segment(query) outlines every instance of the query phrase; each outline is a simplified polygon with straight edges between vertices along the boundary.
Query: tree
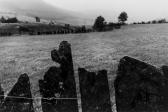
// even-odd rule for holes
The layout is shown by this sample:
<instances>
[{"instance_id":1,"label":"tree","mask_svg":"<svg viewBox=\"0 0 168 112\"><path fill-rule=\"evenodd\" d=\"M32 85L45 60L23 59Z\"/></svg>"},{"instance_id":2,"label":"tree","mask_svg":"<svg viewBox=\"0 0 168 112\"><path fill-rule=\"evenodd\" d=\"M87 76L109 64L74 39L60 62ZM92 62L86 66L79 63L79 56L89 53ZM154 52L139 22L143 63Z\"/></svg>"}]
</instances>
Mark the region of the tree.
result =
<instances>
[{"instance_id":1,"label":"tree","mask_svg":"<svg viewBox=\"0 0 168 112\"><path fill-rule=\"evenodd\" d=\"M94 29L98 31L103 31L103 30L105 26L105 22L106 24L104 17L100 16L98 17L97 17L93 26Z\"/></svg>"},{"instance_id":2,"label":"tree","mask_svg":"<svg viewBox=\"0 0 168 112\"><path fill-rule=\"evenodd\" d=\"M86 31L86 26L84 25L81 27L82 33L85 33Z\"/></svg>"},{"instance_id":3,"label":"tree","mask_svg":"<svg viewBox=\"0 0 168 112\"><path fill-rule=\"evenodd\" d=\"M35 17L36 21L36 22L40 22L40 18L39 17Z\"/></svg>"},{"instance_id":4,"label":"tree","mask_svg":"<svg viewBox=\"0 0 168 112\"><path fill-rule=\"evenodd\" d=\"M158 19L158 23L166 23L166 19L160 19L159 21Z\"/></svg>"},{"instance_id":5,"label":"tree","mask_svg":"<svg viewBox=\"0 0 168 112\"><path fill-rule=\"evenodd\" d=\"M15 17L11 18L8 18L6 21L6 23L18 23L19 22L17 18Z\"/></svg>"},{"instance_id":6,"label":"tree","mask_svg":"<svg viewBox=\"0 0 168 112\"><path fill-rule=\"evenodd\" d=\"M152 24L156 24L157 22L158 21L154 20L153 19Z\"/></svg>"},{"instance_id":7,"label":"tree","mask_svg":"<svg viewBox=\"0 0 168 112\"><path fill-rule=\"evenodd\" d=\"M124 24L125 24L126 20L127 22L128 16L126 12L121 12L121 13L118 18L119 23Z\"/></svg>"},{"instance_id":8,"label":"tree","mask_svg":"<svg viewBox=\"0 0 168 112\"><path fill-rule=\"evenodd\" d=\"M0 20L1 23L5 23L6 21L6 19L2 16Z\"/></svg>"}]
</instances>

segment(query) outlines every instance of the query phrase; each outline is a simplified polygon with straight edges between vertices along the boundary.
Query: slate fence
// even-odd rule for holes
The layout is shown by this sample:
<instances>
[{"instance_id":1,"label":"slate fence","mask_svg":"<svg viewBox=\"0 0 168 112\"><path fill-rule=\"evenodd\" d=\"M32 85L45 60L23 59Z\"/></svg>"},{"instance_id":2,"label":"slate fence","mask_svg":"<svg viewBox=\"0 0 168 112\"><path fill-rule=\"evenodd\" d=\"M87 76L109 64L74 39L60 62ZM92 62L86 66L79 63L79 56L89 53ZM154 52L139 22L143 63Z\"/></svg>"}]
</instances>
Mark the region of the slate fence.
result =
<instances>
[{"instance_id":1,"label":"slate fence","mask_svg":"<svg viewBox=\"0 0 168 112\"><path fill-rule=\"evenodd\" d=\"M133 58L126 56L121 59L118 66L117 75L114 83L116 102L117 111L120 112L166 112L168 109L168 67L164 66L160 68L157 68L151 65ZM39 81L40 93L42 97L41 100L42 112L79 112L78 103L78 99L76 89L76 85L75 81L73 63L71 49L71 45L66 41L60 42L59 49L51 50L51 57L53 61L60 64L60 67L53 66L48 69L45 74L43 79ZM83 68L79 68L78 71L80 90L81 98L82 112L112 112L110 97L109 82L108 84L107 70L101 70L97 72L90 72ZM30 82L29 78L27 74L22 74L7 96L4 96L3 88L0 86L0 112L35 112L33 105L33 99L30 88Z\"/></svg>"}]
</instances>

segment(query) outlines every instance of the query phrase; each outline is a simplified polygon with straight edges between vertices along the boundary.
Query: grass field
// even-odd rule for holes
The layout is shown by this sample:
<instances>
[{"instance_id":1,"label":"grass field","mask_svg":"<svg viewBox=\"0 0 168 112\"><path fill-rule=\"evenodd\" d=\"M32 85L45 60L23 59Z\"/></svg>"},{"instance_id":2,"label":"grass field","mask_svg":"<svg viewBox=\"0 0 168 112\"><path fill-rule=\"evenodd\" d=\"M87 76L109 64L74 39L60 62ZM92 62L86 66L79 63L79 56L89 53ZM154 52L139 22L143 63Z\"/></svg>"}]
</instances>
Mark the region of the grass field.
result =
<instances>
[{"instance_id":1,"label":"grass field","mask_svg":"<svg viewBox=\"0 0 168 112\"><path fill-rule=\"evenodd\" d=\"M11 89L14 84L21 73L28 73L30 77L32 86L32 92L34 97L39 96L38 87L38 80L43 77L46 70L51 66L57 64L51 61L50 55L50 51L55 48L58 48L60 41L66 40L70 42L72 46L73 57L75 69L76 72L78 67L84 67L92 71L103 69L107 69L109 73L109 85L112 87L116 72L119 60L124 56L127 55L144 61L157 66L168 65L168 24L156 24L154 25L129 25L124 27L119 30L115 30L111 32L94 33L84 34L70 34L66 35L32 36L10 37L0 37L0 64L1 62L0 71L0 80L6 93ZM111 96L112 102L114 99L114 91L115 90L111 89Z\"/></svg>"}]
</instances>

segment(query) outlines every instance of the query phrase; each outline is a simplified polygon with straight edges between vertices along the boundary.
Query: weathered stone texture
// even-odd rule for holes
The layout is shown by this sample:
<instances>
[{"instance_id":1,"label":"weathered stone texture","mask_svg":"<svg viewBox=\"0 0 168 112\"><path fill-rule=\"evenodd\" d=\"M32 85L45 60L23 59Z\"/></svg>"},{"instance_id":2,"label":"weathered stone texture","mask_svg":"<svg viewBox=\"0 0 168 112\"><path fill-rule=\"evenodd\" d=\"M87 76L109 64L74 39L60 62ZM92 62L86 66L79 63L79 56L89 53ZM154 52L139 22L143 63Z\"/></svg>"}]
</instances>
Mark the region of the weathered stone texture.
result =
<instances>
[{"instance_id":1,"label":"weathered stone texture","mask_svg":"<svg viewBox=\"0 0 168 112\"><path fill-rule=\"evenodd\" d=\"M9 93L5 99L3 104L2 107L2 112L34 112L33 107L33 100L31 99L32 97L30 89L30 83L29 78L27 74L22 74L19 78L17 82Z\"/></svg>"},{"instance_id":2,"label":"weathered stone texture","mask_svg":"<svg viewBox=\"0 0 168 112\"><path fill-rule=\"evenodd\" d=\"M112 112L111 109L110 95L109 90L108 80L107 75L107 71L105 70L100 71L96 74L95 72L89 72L87 71L83 68L79 68L78 70L79 74L80 84L81 97L82 103L82 112Z\"/></svg>"},{"instance_id":3,"label":"weathered stone texture","mask_svg":"<svg viewBox=\"0 0 168 112\"><path fill-rule=\"evenodd\" d=\"M168 81L167 79L168 67L164 66L160 69L157 68L153 66L138 60L134 59L130 57L127 56L123 58L120 61L118 68L117 75L116 79L114 83L115 87L116 103L118 112L166 112L168 109Z\"/></svg>"},{"instance_id":4,"label":"weathered stone texture","mask_svg":"<svg viewBox=\"0 0 168 112\"><path fill-rule=\"evenodd\" d=\"M72 58L71 45L66 41L62 41L59 46L59 48L57 51L56 49L52 51L51 52L51 57L53 61L60 64L60 69L62 70L61 77L62 75L63 79L67 79L69 77L73 78L74 76L73 63Z\"/></svg>"},{"instance_id":5,"label":"weathered stone texture","mask_svg":"<svg viewBox=\"0 0 168 112\"><path fill-rule=\"evenodd\" d=\"M0 85L0 112L2 111L2 104L4 100L4 92L1 86L1 83Z\"/></svg>"},{"instance_id":6,"label":"weathered stone texture","mask_svg":"<svg viewBox=\"0 0 168 112\"><path fill-rule=\"evenodd\" d=\"M53 61L60 64L60 67L50 67L49 70L45 73L44 78L43 80L39 80L39 82L40 92L43 98L42 100L42 104L43 112L78 112L77 95L76 91L76 87L74 73L73 64L72 59L71 46L67 41L62 41L59 47L59 50L55 50L51 51L51 57ZM48 100L46 99L44 98L48 98ZM51 99L54 98L56 99ZM75 99L70 99L73 98Z\"/></svg>"}]
</instances>

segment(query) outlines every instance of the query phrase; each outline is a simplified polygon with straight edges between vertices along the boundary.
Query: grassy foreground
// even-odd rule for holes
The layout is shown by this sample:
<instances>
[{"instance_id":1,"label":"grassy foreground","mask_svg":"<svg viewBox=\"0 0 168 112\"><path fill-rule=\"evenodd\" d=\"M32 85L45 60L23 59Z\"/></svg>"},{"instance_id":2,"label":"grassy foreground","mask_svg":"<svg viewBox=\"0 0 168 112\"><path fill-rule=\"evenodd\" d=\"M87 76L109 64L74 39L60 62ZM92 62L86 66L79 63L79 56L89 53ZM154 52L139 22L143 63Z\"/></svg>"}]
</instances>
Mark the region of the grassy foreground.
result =
<instances>
[{"instance_id":1,"label":"grassy foreground","mask_svg":"<svg viewBox=\"0 0 168 112\"><path fill-rule=\"evenodd\" d=\"M94 71L102 69L107 69L109 73L109 83L111 90L111 98L114 104L114 91L112 87L116 72L119 60L126 55L139 59L151 64L158 66L164 65L168 65L168 24L163 24L157 25L131 25L123 27L119 30L115 30L111 32L94 33L86 34L75 34L61 35L37 36L5 37L1 37L0 40L0 80L6 93L9 92L12 87L17 80L21 73L27 73L29 74L32 86L32 91L33 97L39 96L38 87L38 80L42 78L46 70L51 66L57 64L52 61L50 57L50 51L55 48L58 48L60 42L64 40L71 42L73 56L74 66L76 73L76 79L78 79L77 75L77 71L78 67L84 67L89 70ZM38 109L38 101L35 101L35 107ZM35 110L39 112L40 110Z\"/></svg>"}]
</instances>

